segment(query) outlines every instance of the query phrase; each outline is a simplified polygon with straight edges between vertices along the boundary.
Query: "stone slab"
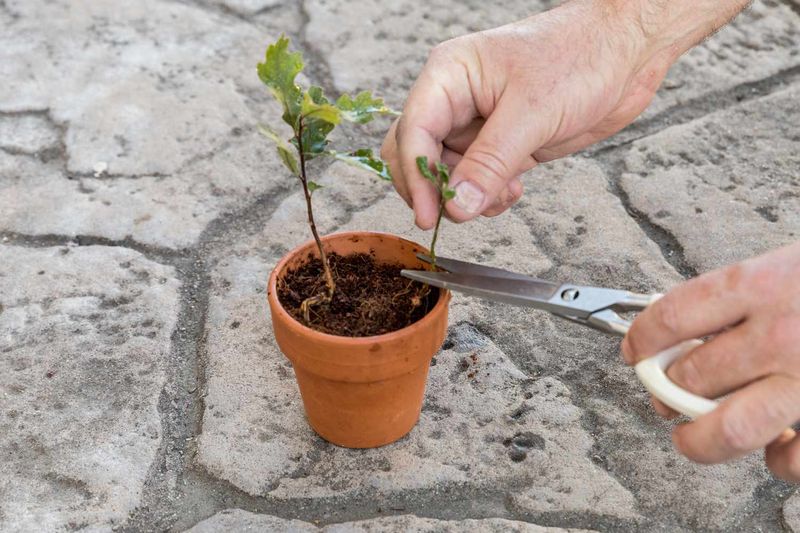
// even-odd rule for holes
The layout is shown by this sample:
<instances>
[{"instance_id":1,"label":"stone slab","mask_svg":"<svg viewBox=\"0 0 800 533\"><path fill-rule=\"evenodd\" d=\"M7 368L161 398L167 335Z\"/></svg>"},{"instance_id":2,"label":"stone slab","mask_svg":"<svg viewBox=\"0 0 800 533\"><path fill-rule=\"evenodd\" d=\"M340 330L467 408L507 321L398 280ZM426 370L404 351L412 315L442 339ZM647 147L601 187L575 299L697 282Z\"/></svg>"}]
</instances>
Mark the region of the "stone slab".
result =
<instances>
[{"instance_id":1,"label":"stone slab","mask_svg":"<svg viewBox=\"0 0 800 533\"><path fill-rule=\"evenodd\" d=\"M792 533L800 532L800 493L796 493L789 498L788 498L783 507L783 517L785 524Z\"/></svg>"},{"instance_id":2,"label":"stone slab","mask_svg":"<svg viewBox=\"0 0 800 533\"><path fill-rule=\"evenodd\" d=\"M78 5L71 2L10 2L3 5L14 17L0 36L0 75L5 81L0 88L0 147L4 150L0 183L0 230L29 234L91 235L115 239L130 237L144 243L177 248L194 244L210 220L273 189L286 176L273 149L255 130L259 121L278 122L280 114L256 76L256 63L262 59L265 46L287 28L299 25L299 11L290 8L250 20L190 3L149 1L124 4L107 0ZM93 200L87 197L85 189L102 189ZM24 205L25 216L19 216L14 206ZM94 178L105 179L106 184L85 183Z\"/></svg>"},{"instance_id":3,"label":"stone slab","mask_svg":"<svg viewBox=\"0 0 800 533\"><path fill-rule=\"evenodd\" d=\"M160 444L161 426L157 405L165 379L164 367L178 310L178 283L173 268L154 263L133 250L113 247L58 247L35 249L0 244L0 457L0 529L7 531L49 531L118 526L138 504L144 482Z\"/></svg>"},{"instance_id":4,"label":"stone slab","mask_svg":"<svg viewBox=\"0 0 800 533\"><path fill-rule=\"evenodd\" d=\"M298 520L280 518L275 516L251 513L240 509L226 509L190 528L187 533L212 533L225 531L278 530L290 533L312 532L339 533L359 532L382 533L401 531L412 533L442 533L446 532L483 533L505 532L524 533L556 533L586 531L582 530L544 527L524 522L494 518L486 519L442 520L406 515L393 516L335 524L321 527L311 523Z\"/></svg>"},{"instance_id":5,"label":"stone slab","mask_svg":"<svg viewBox=\"0 0 800 533\"><path fill-rule=\"evenodd\" d=\"M741 260L795 241L800 237L800 112L797 105L800 88L792 88L722 111L717 112L683 125L672 127L633 143L625 159L627 171L621 181L633 207L645 214L652 222L670 232L681 245L689 262L701 270L708 270Z\"/></svg>"}]
</instances>

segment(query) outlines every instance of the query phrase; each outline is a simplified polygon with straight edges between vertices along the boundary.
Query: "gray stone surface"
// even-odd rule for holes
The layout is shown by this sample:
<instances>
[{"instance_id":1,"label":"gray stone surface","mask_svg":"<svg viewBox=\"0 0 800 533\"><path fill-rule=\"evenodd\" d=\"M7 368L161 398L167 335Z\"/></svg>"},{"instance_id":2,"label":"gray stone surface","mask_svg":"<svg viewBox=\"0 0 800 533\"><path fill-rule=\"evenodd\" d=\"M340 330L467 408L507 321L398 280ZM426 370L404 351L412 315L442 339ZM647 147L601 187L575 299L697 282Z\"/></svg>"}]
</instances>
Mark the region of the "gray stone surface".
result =
<instances>
[{"instance_id":1,"label":"gray stone surface","mask_svg":"<svg viewBox=\"0 0 800 533\"><path fill-rule=\"evenodd\" d=\"M523 522L500 519L441 520L404 515L341 523L320 527L311 523L267 515L250 513L239 509L229 509L221 512L199 523L188 531L192 533L212 533L226 531L252 531L277 530L294 533L306 532L345 533L351 532L378 533L401 531L412 533L431 532L449 532L482 533L503 532L526 533L557 533L569 531L577 532L582 530L543 527Z\"/></svg>"},{"instance_id":2,"label":"gray stone surface","mask_svg":"<svg viewBox=\"0 0 800 533\"><path fill-rule=\"evenodd\" d=\"M254 196L268 191L275 182L268 177L281 172L281 164L266 155L268 146L254 130L259 120L275 121L273 107L260 105L264 95L254 69L267 41L276 38L282 27L297 24L295 9L280 9L270 15L269 28L259 29L255 22L189 4L153 1L124 4L105 1L80 4L69 2L5 2L5 10L13 16L0 38L0 75L5 80L0 89L0 129L4 151L0 181L0 230L29 234L95 235L117 240L129 236L144 243L180 248L194 243L211 219ZM26 156L51 147L44 162ZM257 2L230 2L240 8L257 8Z\"/></svg>"},{"instance_id":3,"label":"gray stone surface","mask_svg":"<svg viewBox=\"0 0 800 533\"><path fill-rule=\"evenodd\" d=\"M305 53L308 69L303 78L333 92L374 86L398 108L432 45L453 36L508 22L556 4L550 1L397 3L374 0L354 4L339 0L146 0L134 3L0 0L0 364L0 530L169 531L284 530L377 531L539 531L546 526L603 530L799 530L795 489L770 477L758 453L727 465L699 466L680 457L670 443L672 425L653 414L645 391L619 357L619 340L540 313L458 296L452 302L448 339L432 366L420 423L402 441L376 450L345 450L323 442L307 426L291 367L275 345L265 298L266 276L282 255L308 238L302 196L254 125L278 120L276 109L254 73L266 44L285 31ZM764 0L679 61L642 122L593 153L543 165L525 177L526 195L508 214L462 226L445 223L439 252L544 277L644 291L665 291L690 275L793 241L800 235L798 4ZM314 195L318 224L323 232L366 229L394 232L426 244L431 235L414 228L411 213L389 186L342 164L316 163L313 169L326 188ZM346 128L336 141L378 147L388 121L381 119L359 133Z\"/></svg>"},{"instance_id":4,"label":"gray stone surface","mask_svg":"<svg viewBox=\"0 0 800 533\"><path fill-rule=\"evenodd\" d=\"M686 258L694 265L704 270L728 264L797 240L800 236L800 111L797 105L800 89L793 87L731 109L714 113L693 122L670 128L632 144L625 161L626 172L622 180L622 186L630 198L631 205L657 225L669 231L684 250Z\"/></svg>"},{"instance_id":5,"label":"gray stone surface","mask_svg":"<svg viewBox=\"0 0 800 533\"><path fill-rule=\"evenodd\" d=\"M800 532L800 493L794 493L785 503L783 509L783 517L786 527L793 533Z\"/></svg>"},{"instance_id":6,"label":"gray stone surface","mask_svg":"<svg viewBox=\"0 0 800 533\"><path fill-rule=\"evenodd\" d=\"M140 253L122 248L94 247L53 247L38 249L1 245L0 250L0 444L0 529L11 531L48 531L120 524L139 503L145 480L160 444L161 424L156 407L165 378L163 367L176 317L178 284L173 269L145 259Z\"/></svg>"}]
</instances>

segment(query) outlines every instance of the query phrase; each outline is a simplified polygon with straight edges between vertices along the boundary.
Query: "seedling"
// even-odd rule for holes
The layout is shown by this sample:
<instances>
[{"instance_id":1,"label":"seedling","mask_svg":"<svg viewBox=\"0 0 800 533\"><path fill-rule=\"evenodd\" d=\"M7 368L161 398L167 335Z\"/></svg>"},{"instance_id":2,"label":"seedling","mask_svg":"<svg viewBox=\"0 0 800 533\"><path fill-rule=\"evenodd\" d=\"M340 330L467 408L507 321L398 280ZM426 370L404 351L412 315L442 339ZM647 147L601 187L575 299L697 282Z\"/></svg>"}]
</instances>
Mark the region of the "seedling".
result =
<instances>
[{"instance_id":1,"label":"seedling","mask_svg":"<svg viewBox=\"0 0 800 533\"><path fill-rule=\"evenodd\" d=\"M320 87L312 85L306 89L296 84L295 79L304 68L302 53L289 51L289 39L282 35L276 42L268 46L264 63L257 64L259 77L283 108L282 120L292 128L292 136L287 139L268 126L260 126L260 131L275 143L280 159L286 167L301 183L305 198L309 226L317 246L324 271L327 291L305 300L302 309L305 319L309 322L309 311L312 306L331 302L336 288L330 265L315 224L311 196L322 186L308 178L306 169L308 161L320 156L332 157L372 172L382 179L391 181L388 166L369 149L360 149L346 153L335 151L329 147L328 136L342 120L360 124L370 122L376 114L397 114L386 106L381 98L373 97L370 91L363 91L353 97L344 93L334 103L328 100Z\"/></svg>"},{"instance_id":2,"label":"seedling","mask_svg":"<svg viewBox=\"0 0 800 533\"><path fill-rule=\"evenodd\" d=\"M452 199L455 195L455 191L449 187L449 171L447 166L439 161L435 165L435 173L430 169L427 156L419 156L416 160L417 166L424 177L433 184L439 194L439 208L438 215L430 247L431 264L435 268L436 260L435 247L437 240L446 202Z\"/></svg>"}]
</instances>

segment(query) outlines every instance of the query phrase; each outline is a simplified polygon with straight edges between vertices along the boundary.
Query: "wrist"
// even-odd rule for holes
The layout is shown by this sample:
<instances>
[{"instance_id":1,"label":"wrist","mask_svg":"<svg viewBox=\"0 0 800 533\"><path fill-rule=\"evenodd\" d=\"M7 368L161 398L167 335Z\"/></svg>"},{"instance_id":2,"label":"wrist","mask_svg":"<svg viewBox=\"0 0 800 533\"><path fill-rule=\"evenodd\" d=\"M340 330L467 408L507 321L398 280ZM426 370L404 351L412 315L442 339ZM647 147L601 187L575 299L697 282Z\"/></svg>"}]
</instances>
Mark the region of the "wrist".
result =
<instances>
[{"instance_id":1,"label":"wrist","mask_svg":"<svg viewBox=\"0 0 800 533\"><path fill-rule=\"evenodd\" d=\"M630 24L637 25L644 41L644 60L656 57L662 57L671 63L678 59L681 55L726 24L751 2L748 0L598 0L599 3L608 3L613 4L618 14Z\"/></svg>"}]
</instances>

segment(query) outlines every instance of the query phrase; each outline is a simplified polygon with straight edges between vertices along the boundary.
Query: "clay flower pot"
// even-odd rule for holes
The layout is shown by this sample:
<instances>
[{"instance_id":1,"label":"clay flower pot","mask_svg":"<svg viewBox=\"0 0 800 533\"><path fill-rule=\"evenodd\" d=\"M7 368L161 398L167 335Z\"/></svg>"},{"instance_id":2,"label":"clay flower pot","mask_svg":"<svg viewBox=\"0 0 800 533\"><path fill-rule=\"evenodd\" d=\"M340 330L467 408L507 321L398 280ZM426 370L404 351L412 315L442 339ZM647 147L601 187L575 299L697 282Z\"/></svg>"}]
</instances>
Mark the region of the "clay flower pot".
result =
<instances>
[{"instance_id":1,"label":"clay flower pot","mask_svg":"<svg viewBox=\"0 0 800 533\"><path fill-rule=\"evenodd\" d=\"M309 254L319 255L313 240L294 249L280 261L270 275L268 286L268 297L275 337L281 350L292 363L310 426L324 439L338 445L353 448L367 448L381 446L395 441L408 433L417 422L421 409L430 361L443 343L446 333L450 295L448 291L441 291L437 302L427 315L404 329L372 337L345 337L321 333L298 322L283 309L277 297L277 279L306 261ZM426 249L408 240L389 234L366 232L348 232L329 235L321 239L326 250L343 255L374 252L377 262L399 263L408 268L426 268L414 254L427 253Z\"/></svg>"}]
</instances>

